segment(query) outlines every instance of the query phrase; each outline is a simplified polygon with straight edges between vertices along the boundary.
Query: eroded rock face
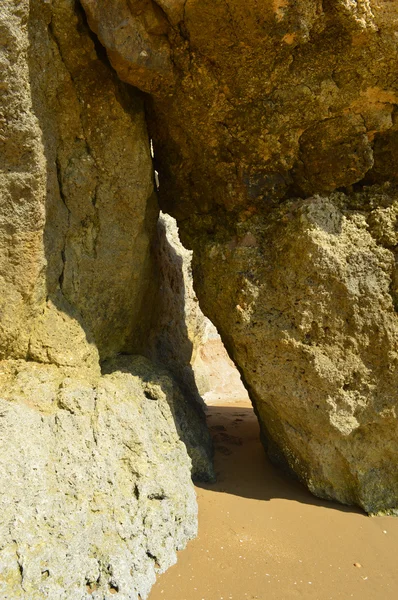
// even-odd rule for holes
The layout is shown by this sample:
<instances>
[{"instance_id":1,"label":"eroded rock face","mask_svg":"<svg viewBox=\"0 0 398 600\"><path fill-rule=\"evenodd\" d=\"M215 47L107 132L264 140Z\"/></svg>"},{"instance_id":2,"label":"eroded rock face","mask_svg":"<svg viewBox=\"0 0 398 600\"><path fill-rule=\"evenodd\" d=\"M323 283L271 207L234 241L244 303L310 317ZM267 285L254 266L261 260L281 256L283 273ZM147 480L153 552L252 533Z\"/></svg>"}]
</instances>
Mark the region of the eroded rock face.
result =
<instances>
[{"instance_id":1,"label":"eroded rock face","mask_svg":"<svg viewBox=\"0 0 398 600\"><path fill-rule=\"evenodd\" d=\"M203 303L204 311L214 315L216 326L223 332L227 347L242 371L259 417L265 444L272 459L286 469L298 475L316 495L349 504L357 503L370 513L396 509L398 477L396 463L397 441L398 328L395 306L396 266L393 252L379 244L373 224L376 219L394 229L397 216L397 198L374 192L349 198L342 193L288 202L266 217L257 217L239 225L234 239L220 235L208 240L196 257L196 273L198 289L207 288ZM215 310L222 304L224 311Z\"/></svg>"},{"instance_id":2,"label":"eroded rock face","mask_svg":"<svg viewBox=\"0 0 398 600\"><path fill-rule=\"evenodd\" d=\"M6 3L2 9L2 34L4 38L2 104L3 149L1 154L2 218L0 247L1 251L2 310L0 351L3 358L10 356L52 362L56 353L61 357L73 336L56 313L69 313L75 321L78 316L90 343L95 342L102 359L119 351L139 351L148 328L148 306L143 310L143 300L153 279L150 245L156 228L157 212L149 147L141 98L124 87L97 53L84 22L84 13L75 10L75 3L66 0L51 3L33 2ZM36 332L43 327L57 332L51 341ZM75 364L81 365L81 357L77 350Z\"/></svg>"},{"instance_id":3,"label":"eroded rock face","mask_svg":"<svg viewBox=\"0 0 398 600\"><path fill-rule=\"evenodd\" d=\"M115 593L122 600L145 599L157 576L176 561L176 550L184 548L187 540L197 534L197 509L194 489L190 481L191 463L177 432L173 412L181 400L173 381L144 358L124 358L107 366L108 374L94 381L72 376L56 366L22 361L5 361L1 362L0 437L0 592L2 598L38 600L43 598L60 599L111 599Z\"/></svg>"},{"instance_id":4,"label":"eroded rock face","mask_svg":"<svg viewBox=\"0 0 398 600\"><path fill-rule=\"evenodd\" d=\"M325 1L294 0L261 2L236 0L220 3L204 0L141 2L82 0L91 24L121 79L151 94L148 104L150 130L154 143L162 206L178 219L183 242L194 250L195 286L202 307L220 331L251 392L271 456L297 474L318 495L358 504L370 512L397 510L398 487L396 427L396 369L397 335L395 255L396 241L397 84L396 72L398 8L396 2L331 0Z\"/></svg>"},{"instance_id":5,"label":"eroded rock face","mask_svg":"<svg viewBox=\"0 0 398 600\"><path fill-rule=\"evenodd\" d=\"M205 341L207 333L207 321L201 310L193 288L192 267L192 252L183 247L180 241L176 221L169 215L161 213L158 222L158 237L156 247L156 253L159 272L159 285L156 303L154 325L152 331L152 343L154 356L163 362L173 373L175 377L180 379L181 385L196 403L202 403L193 367L201 346Z\"/></svg>"},{"instance_id":6,"label":"eroded rock face","mask_svg":"<svg viewBox=\"0 0 398 600\"><path fill-rule=\"evenodd\" d=\"M239 213L294 196L328 192L361 181L373 168L388 180L395 178L392 155L395 137L396 67L398 9L394 2L333 0L311 2L307 0L267 1L258 4L255 0L215 3L209 0L162 0L157 3L98 0L82 0L91 26L109 52L110 60L122 79L151 93L153 110L150 121L162 185L161 196L166 207L182 219L192 218L192 213L213 213L216 209ZM150 25L156 17L163 25L157 29Z\"/></svg>"},{"instance_id":7,"label":"eroded rock face","mask_svg":"<svg viewBox=\"0 0 398 600\"><path fill-rule=\"evenodd\" d=\"M159 286L156 300L155 319L151 337L154 359L163 363L178 382L185 396L192 399L191 405L198 404L203 406L203 399L207 401L230 402L247 398L247 392L241 382L238 371L226 352L216 328L202 312L193 285L192 262L192 251L187 250L181 243L175 219L161 212L158 223L157 255L159 271ZM201 453L207 448L207 454L212 453L208 443L202 436Z\"/></svg>"},{"instance_id":8,"label":"eroded rock face","mask_svg":"<svg viewBox=\"0 0 398 600\"><path fill-rule=\"evenodd\" d=\"M38 143L45 165L45 197L46 225L44 239L46 293L58 303L59 293L81 316L85 329L96 344L102 360L119 352L141 351L149 327L150 311L148 306L143 306L145 297L154 281L154 267L150 249L155 230L158 210L153 187L153 174L141 97L119 82L97 50L84 22L84 15L72 1L57 1L50 4L32 1L29 25L29 73L31 84L32 106L41 133Z\"/></svg>"},{"instance_id":9,"label":"eroded rock face","mask_svg":"<svg viewBox=\"0 0 398 600\"><path fill-rule=\"evenodd\" d=\"M149 343L151 357L154 361L162 363L177 381L186 401L181 405L177 421L180 425L182 437L186 445L193 464L193 478L210 481L215 479L212 457L213 449L204 414L204 403L201 395L207 390L206 386L207 372L200 358L200 350L207 338L208 319L203 315L193 288L192 273L192 252L184 248L180 241L176 222L171 216L160 213L157 229L156 254L159 277L159 283L154 302L154 315Z\"/></svg>"},{"instance_id":10,"label":"eroded rock face","mask_svg":"<svg viewBox=\"0 0 398 600\"><path fill-rule=\"evenodd\" d=\"M119 598L125 600L146 599L156 575L175 561L177 552L196 532L196 502L191 477L192 464L187 452L199 446L207 430L169 374L142 357L131 357L131 353L146 349L158 276L153 250L158 215L148 137L141 94L120 82L110 67L103 51L88 30L82 9L72 0L6 2L0 5L1 70L0 97L0 479L0 597L31 600L46 598L63 600Z\"/></svg>"}]
</instances>

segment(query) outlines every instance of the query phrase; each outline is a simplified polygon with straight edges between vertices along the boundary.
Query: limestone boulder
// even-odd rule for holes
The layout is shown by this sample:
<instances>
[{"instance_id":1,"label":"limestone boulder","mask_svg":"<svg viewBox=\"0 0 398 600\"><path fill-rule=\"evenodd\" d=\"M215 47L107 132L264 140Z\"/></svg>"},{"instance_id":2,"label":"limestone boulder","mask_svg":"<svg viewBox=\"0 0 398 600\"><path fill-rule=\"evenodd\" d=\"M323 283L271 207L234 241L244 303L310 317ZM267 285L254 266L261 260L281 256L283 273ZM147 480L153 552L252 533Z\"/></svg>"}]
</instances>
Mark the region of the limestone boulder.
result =
<instances>
[{"instance_id":1,"label":"limestone boulder","mask_svg":"<svg viewBox=\"0 0 398 600\"><path fill-rule=\"evenodd\" d=\"M157 397L157 387L162 389L167 399L178 435L190 459L191 468L190 473L192 478L196 481L215 481L215 476L213 461L213 448L210 435L206 423L205 415L202 405L198 405L193 397L190 388L180 384L180 379L174 376L173 371L165 368L158 359L155 363L142 357L140 361L136 360L134 364L135 374L140 377L143 383L147 397ZM123 367L130 373L131 357L118 357L104 363L102 369L103 373L107 374Z\"/></svg>"},{"instance_id":2,"label":"limestone boulder","mask_svg":"<svg viewBox=\"0 0 398 600\"><path fill-rule=\"evenodd\" d=\"M237 227L234 238L228 233L208 241L195 260L195 272L198 289L203 290L203 308L213 318L234 360L239 365L258 414L264 443L272 460L302 480L315 495L349 504L358 504L370 513L389 512L395 514L398 510L397 497L398 475L396 458L397 450L398 318L396 312L396 263L393 249L380 244L375 222L384 219L384 232L388 227L396 229L397 197L381 191L368 191L366 205L363 194L350 198L342 194L288 202L267 217L253 219Z\"/></svg>"},{"instance_id":3,"label":"limestone boulder","mask_svg":"<svg viewBox=\"0 0 398 600\"><path fill-rule=\"evenodd\" d=\"M180 400L173 392L173 382L142 357L124 358L120 364L114 362L106 375L95 380L79 378L55 366L23 361L1 361L0 424L0 594L2 598L33 600L45 598L110 600L116 594L122 600L146 599L157 575L176 561L176 554L197 531L197 505L193 486L190 480L191 463L175 425L175 405Z\"/></svg>"}]
</instances>

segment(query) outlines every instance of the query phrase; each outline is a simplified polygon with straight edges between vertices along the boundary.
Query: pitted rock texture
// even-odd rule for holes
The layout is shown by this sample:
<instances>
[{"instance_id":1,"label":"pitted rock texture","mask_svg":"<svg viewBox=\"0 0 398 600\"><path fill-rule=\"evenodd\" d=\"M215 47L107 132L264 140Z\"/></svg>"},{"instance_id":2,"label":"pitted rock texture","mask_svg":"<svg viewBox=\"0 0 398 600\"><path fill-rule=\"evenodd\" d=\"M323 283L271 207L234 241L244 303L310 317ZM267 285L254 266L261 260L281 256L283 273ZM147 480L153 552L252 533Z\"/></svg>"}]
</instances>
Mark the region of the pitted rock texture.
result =
<instances>
[{"instance_id":1,"label":"pitted rock texture","mask_svg":"<svg viewBox=\"0 0 398 600\"><path fill-rule=\"evenodd\" d=\"M184 547L188 539L197 535L197 505L193 486L190 480L191 463L176 430L173 413L180 400L170 379L145 359L124 357L120 364L113 362L110 373L96 380L78 379L55 366L21 361L1 361L0 428L0 594L3 599L109 600L116 595L121 600L146 599L156 576L176 561L176 551Z\"/></svg>"},{"instance_id":2,"label":"pitted rock texture","mask_svg":"<svg viewBox=\"0 0 398 600\"><path fill-rule=\"evenodd\" d=\"M46 192L45 159L40 139L41 133L37 120L32 111L28 62L27 57L28 46L27 17L28 6L2 1L0 16L2 53L1 61L0 166L0 191L1 205L0 228L0 309L1 313L0 332L0 358L8 355L25 356L29 345L29 331L26 327L26 320L33 320L37 312L37 304L45 303L45 295L43 231L45 222L45 198Z\"/></svg>"},{"instance_id":3,"label":"pitted rock texture","mask_svg":"<svg viewBox=\"0 0 398 600\"><path fill-rule=\"evenodd\" d=\"M191 475L194 480L203 481L213 481L215 477L213 462L213 448L210 435L207 426L202 406L197 404L193 398L189 388L182 385L179 378L174 376L173 371L167 370L159 364L159 359L155 364L148 360L134 365L136 375L142 379L147 397L152 398L152 387L157 385L163 390L167 397L174 420L177 432L191 460ZM103 373L111 373L115 369L121 369L124 362L124 357L119 357L103 363ZM128 373L130 360L128 356L126 366Z\"/></svg>"},{"instance_id":4,"label":"pitted rock texture","mask_svg":"<svg viewBox=\"0 0 398 600\"><path fill-rule=\"evenodd\" d=\"M360 505L369 512L398 510L396 357L397 335L395 254L396 238L395 208L398 151L397 100L398 4L376 0L307 0L261 1L160 0L153 2L82 0L91 28L97 34L120 78L148 92L148 118L160 183L161 208L176 216L184 244L194 250L194 287L204 312L217 326L250 391L271 456L297 474L318 495Z\"/></svg>"},{"instance_id":5,"label":"pitted rock texture","mask_svg":"<svg viewBox=\"0 0 398 600\"><path fill-rule=\"evenodd\" d=\"M222 333L228 349L241 369L258 414L265 444L272 459L284 468L298 475L316 495L362 506L369 513L387 512L398 513L397 491L398 487L397 451L398 319L395 308L397 271L394 251L378 244L377 226L384 220L396 235L397 199L381 191L348 198L343 193L288 202L266 217L254 218L237 226L235 238L231 238L229 230L208 241L195 258L195 273L198 289L207 289L202 305Z\"/></svg>"},{"instance_id":6,"label":"pitted rock texture","mask_svg":"<svg viewBox=\"0 0 398 600\"><path fill-rule=\"evenodd\" d=\"M74 0L19 0L15 2L0 2L0 148L0 597L6 599L42 600L108 599L138 600L146 598L157 574L175 562L177 550L196 534L197 510L191 478L192 464L186 449L201 449L197 436L205 436L205 426L197 414L192 412L172 377L143 358L131 358L131 352L146 351L158 276L152 245L155 240L158 214L150 149L141 94L121 82L110 67L106 55L87 27L83 10Z\"/></svg>"},{"instance_id":7,"label":"pitted rock texture","mask_svg":"<svg viewBox=\"0 0 398 600\"><path fill-rule=\"evenodd\" d=\"M397 101L396 71L398 10L396 2L331 0L242 1L214 2L210 0L160 0L156 2L128 2L124 0L82 0L90 24L106 48L110 59L121 79L151 93L150 129L154 140L156 162L161 181L161 200L166 209L181 219L222 209L239 214L297 195L304 196L332 191L368 178L395 179L394 151L397 134L395 108Z\"/></svg>"}]
</instances>

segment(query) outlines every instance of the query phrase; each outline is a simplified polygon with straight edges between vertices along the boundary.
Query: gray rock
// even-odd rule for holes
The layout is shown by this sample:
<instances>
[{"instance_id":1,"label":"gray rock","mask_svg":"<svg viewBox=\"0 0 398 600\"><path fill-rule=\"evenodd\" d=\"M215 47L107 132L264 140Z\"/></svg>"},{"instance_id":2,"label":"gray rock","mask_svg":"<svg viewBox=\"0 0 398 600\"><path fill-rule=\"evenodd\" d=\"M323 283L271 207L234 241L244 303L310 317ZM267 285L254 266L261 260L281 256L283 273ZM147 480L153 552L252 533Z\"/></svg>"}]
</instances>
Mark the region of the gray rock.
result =
<instances>
[{"instance_id":1,"label":"gray rock","mask_svg":"<svg viewBox=\"0 0 398 600\"><path fill-rule=\"evenodd\" d=\"M116 590L121 600L146 599L156 576L176 561L176 550L181 550L197 530L197 504L190 476L191 462L177 432L171 407L175 401L172 383L163 372L159 374L152 366L155 379L142 381L141 372L148 368L148 361L139 357L129 359L125 357L120 365L115 361L111 372L95 381L81 380L64 374L59 367L21 361L3 361L0 365L1 388L0 411L0 594L5 600L78 599L110 600Z\"/></svg>"}]
</instances>

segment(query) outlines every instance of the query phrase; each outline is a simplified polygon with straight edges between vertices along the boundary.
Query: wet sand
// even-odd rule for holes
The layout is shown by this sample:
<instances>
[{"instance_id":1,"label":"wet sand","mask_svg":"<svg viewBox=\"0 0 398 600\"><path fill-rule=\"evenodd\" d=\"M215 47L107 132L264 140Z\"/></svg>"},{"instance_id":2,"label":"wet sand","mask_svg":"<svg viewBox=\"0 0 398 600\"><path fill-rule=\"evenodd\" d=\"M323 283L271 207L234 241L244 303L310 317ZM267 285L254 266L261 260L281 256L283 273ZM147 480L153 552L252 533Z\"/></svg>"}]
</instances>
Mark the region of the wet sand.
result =
<instances>
[{"instance_id":1,"label":"wet sand","mask_svg":"<svg viewBox=\"0 0 398 600\"><path fill-rule=\"evenodd\" d=\"M258 435L258 425L248 400L221 406L216 404L208 408L208 423L214 437L216 452L215 460L218 479L216 484L197 487L199 507L199 535L178 557L178 563L159 578L150 595L150 600L250 600L329 599L398 600L398 518L386 517L370 518L354 508L318 500L298 483L287 478L271 465L264 454Z\"/></svg>"}]
</instances>

